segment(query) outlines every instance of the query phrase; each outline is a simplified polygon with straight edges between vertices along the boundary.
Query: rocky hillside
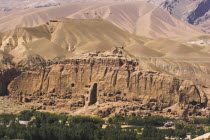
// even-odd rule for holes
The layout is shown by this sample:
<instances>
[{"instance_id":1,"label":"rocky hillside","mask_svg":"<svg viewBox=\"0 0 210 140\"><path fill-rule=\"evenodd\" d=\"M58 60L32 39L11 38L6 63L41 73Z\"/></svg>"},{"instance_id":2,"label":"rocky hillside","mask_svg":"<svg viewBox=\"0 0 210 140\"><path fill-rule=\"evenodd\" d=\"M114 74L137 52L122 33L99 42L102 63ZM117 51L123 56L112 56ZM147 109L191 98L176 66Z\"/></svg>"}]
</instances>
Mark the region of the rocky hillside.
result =
<instances>
[{"instance_id":1,"label":"rocky hillside","mask_svg":"<svg viewBox=\"0 0 210 140\"><path fill-rule=\"evenodd\" d=\"M0 75L0 96L8 95L8 91L7 88L10 82L16 78L16 77L20 75L21 72L18 70L14 68L10 68L12 69L8 69L2 70L1 68Z\"/></svg>"},{"instance_id":2,"label":"rocky hillside","mask_svg":"<svg viewBox=\"0 0 210 140\"><path fill-rule=\"evenodd\" d=\"M108 22L101 19L83 20L59 19L49 21L48 23L36 27L26 28L21 28L10 31L5 32L0 34L0 47L3 52L9 56L11 56L9 60L18 65L25 66L29 66L38 64L46 60L52 60L58 58L66 58L73 57L76 55L80 55L87 52L94 51L103 51L108 50L115 46L127 46L125 47L134 46L140 46L148 39L141 37L133 35L127 32L120 29L114 25Z\"/></svg>"},{"instance_id":3,"label":"rocky hillside","mask_svg":"<svg viewBox=\"0 0 210 140\"><path fill-rule=\"evenodd\" d=\"M116 25L120 28L133 34L140 35L145 37L156 38L164 37L165 38L180 38L188 36L188 37L197 36L204 33L198 28L189 24L183 22L175 18L160 8L153 5L147 2L141 2L107 2L93 3L89 2L85 3L73 3L67 4L60 6L44 8L32 9L19 10L15 12L9 12L4 16L5 12L2 13L3 16L0 17L0 31L5 31L21 27L28 27L40 25L45 23L51 19L63 17L74 19L86 19L101 18L106 20Z\"/></svg>"},{"instance_id":4,"label":"rocky hillside","mask_svg":"<svg viewBox=\"0 0 210 140\"><path fill-rule=\"evenodd\" d=\"M210 68L209 59L210 61L210 55L208 52L208 46L202 46L190 44L185 41L185 44L167 39L155 39L153 40L131 34L102 19L56 19L50 21L45 24L39 26L27 28L21 28L5 32L0 34L0 48L2 51L1 63L1 68L9 68L14 66L28 68L40 67L40 64L49 60L52 61L56 61L60 59L66 59L75 57L84 53L95 51L106 51L116 46L123 46L128 53L141 60L140 66L144 69L149 70L162 72L176 76L184 77L188 79L198 81L197 83L206 85L209 78ZM199 42L198 38L193 38L190 43L194 40ZM191 74L196 74L196 77L192 77Z\"/></svg>"},{"instance_id":5,"label":"rocky hillside","mask_svg":"<svg viewBox=\"0 0 210 140\"><path fill-rule=\"evenodd\" d=\"M168 11L171 15L173 15L179 19L189 22L189 23L194 25L198 25L202 27L209 32L210 30L209 26L210 24L210 0L166 0L166 1L162 3L161 7Z\"/></svg>"},{"instance_id":6,"label":"rocky hillside","mask_svg":"<svg viewBox=\"0 0 210 140\"><path fill-rule=\"evenodd\" d=\"M42 69L38 69L22 72L21 75L16 77L8 86L8 92L11 99L19 103L30 106L34 109L52 111L63 113L92 115L96 115L106 117L114 113L118 113L126 115L139 115L158 114L162 112L163 114L171 116L179 116L206 115L199 110L207 106L207 98L201 87L199 85L195 85L192 81L184 80L171 76L150 71L144 71L139 69L138 62L121 47L114 48L115 49L101 53L92 53L84 54L83 57L72 59L68 59L55 64L45 65Z\"/></svg>"},{"instance_id":7,"label":"rocky hillside","mask_svg":"<svg viewBox=\"0 0 210 140\"><path fill-rule=\"evenodd\" d=\"M0 79L1 90L0 95L8 94L11 100L22 107L22 109L32 109L72 114L89 115L98 115L104 117L117 113L132 115L146 115L163 113L167 116L176 116L209 115L205 110L200 110L209 106L209 92L210 54L204 50L209 46L204 46L194 45L187 42L183 43L166 39L150 39L132 34L117 27L109 22L102 19L63 19L51 20L45 24L39 26L20 28L2 33L0 34L1 64L2 73Z\"/></svg>"},{"instance_id":8,"label":"rocky hillside","mask_svg":"<svg viewBox=\"0 0 210 140\"><path fill-rule=\"evenodd\" d=\"M15 11L19 9L38 8L47 7L59 6L61 1L55 0L43 0L45 1L39 0L1 0L0 3L0 11L3 11L7 12L11 11Z\"/></svg>"}]
</instances>

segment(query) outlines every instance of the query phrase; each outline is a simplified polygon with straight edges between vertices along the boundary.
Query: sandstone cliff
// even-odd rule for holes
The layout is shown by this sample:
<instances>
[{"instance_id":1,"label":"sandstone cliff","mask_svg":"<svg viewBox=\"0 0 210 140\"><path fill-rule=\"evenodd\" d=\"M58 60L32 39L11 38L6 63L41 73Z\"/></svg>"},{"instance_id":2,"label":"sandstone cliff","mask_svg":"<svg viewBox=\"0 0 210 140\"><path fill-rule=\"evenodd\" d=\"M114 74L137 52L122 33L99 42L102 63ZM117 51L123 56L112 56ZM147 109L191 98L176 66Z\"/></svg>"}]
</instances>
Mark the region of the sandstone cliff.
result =
<instances>
[{"instance_id":1,"label":"sandstone cliff","mask_svg":"<svg viewBox=\"0 0 210 140\"><path fill-rule=\"evenodd\" d=\"M1 70L0 73L0 96L1 96L7 95L8 91L7 93L7 88L10 82L19 75L20 75L20 72L17 70L13 68L9 69Z\"/></svg>"},{"instance_id":2,"label":"sandstone cliff","mask_svg":"<svg viewBox=\"0 0 210 140\"><path fill-rule=\"evenodd\" d=\"M176 77L180 77L183 79L193 80L194 82L194 83L203 85L208 86L210 86L210 78L209 59L207 58L203 58L203 62L199 61L196 61L196 59L190 58L181 58L177 59L171 58L140 58L140 67L147 70L154 71L154 70L158 71L162 73L165 73L176 76Z\"/></svg>"},{"instance_id":3,"label":"sandstone cliff","mask_svg":"<svg viewBox=\"0 0 210 140\"><path fill-rule=\"evenodd\" d=\"M197 113L199 109L207 107L207 98L201 87L188 80L182 80L172 76L158 73L159 72L146 71L140 70L138 62L128 57L122 57L121 52L117 54L112 54L107 57L94 56L88 58L70 59L38 69L24 72L9 84L8 89L10 98L18 102L27 103L34 102L41 103L40 109L46 109L50 106L57 108L65 108L70 111L77 111L78 109L85 108L96 105L101 106L105 106L100 109L94 108L95 115L107 116L117 111L117 108L113 109L116 103L120 103L122 107L127 104L129 105L123 109L125 110L117 112L129 115L129 111L141 112L143 110L148 110L148 112L155 111L162 112L164 109L171 108L166 111L175 115L192 115ZM104 114L101 110L111 105L108 103L112 103L112 108L107 108ZM172 106L178 106L173 110ZM136 105L136 108L131 106Z\"/></svg>"}]
</instances>

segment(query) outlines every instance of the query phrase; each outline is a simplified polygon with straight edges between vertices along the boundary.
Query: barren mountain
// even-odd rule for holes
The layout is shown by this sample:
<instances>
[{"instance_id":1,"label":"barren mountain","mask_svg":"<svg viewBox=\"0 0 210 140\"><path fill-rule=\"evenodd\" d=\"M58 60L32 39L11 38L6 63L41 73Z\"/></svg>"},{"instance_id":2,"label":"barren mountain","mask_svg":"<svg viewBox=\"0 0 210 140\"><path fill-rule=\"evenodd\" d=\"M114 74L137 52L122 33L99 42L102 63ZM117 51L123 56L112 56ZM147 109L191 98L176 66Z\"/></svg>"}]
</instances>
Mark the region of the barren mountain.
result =
<instances>
[{"instance_id":1,"label":"barren mountain","mask_svg":"<svg viewBox=\"0 0 210 140\"><path fill-rule=\"evenodd\" d=\"M66 113L74 115L95 115L105 117L118 113L124 115L138 115L157 114L173 116L187 116L199 113L200 111L200 115L205 115L205 111L200 110L207 106L207 97L201 86L195 85L192 81L182 80L173 76L162 74L156 72L140 70L138 67L138 62L125 51L123 47L116 47L109 51L94 53L95 54L89 53L84 56L79 56L73 59L68 59L64 61L46 66L41 69L37 69L23 72L13 80L10 83L8 87L9 98L16 102L21 103L34 109L41 110L53 111L61 113Z\"/></svg>"},{"instance_id":2,"label":"barren mountain","mask_svg":"<svg viewBox=\"0 0 210 140\"><path fill-rule=\"evenodd\" d=\"M6 11L6 12L10 11L14 11L20 9L26 9L35 8L50 7L57 6L65 4L75 2L82 3L95 2L93 3L108 2L124 2L129 1L127 2L138 1L148 1L146 0L1 0L0 3L0 11Z\"/></svg>"},{"instance_id":3,"label":"barren mountain","mask_svg":"<svg viewBox=\"0 0 210 140\"><path fill-rule=\"evenodd\" d=\"M196 36L202 34L199 29L195 27L188 24L182 22L171 16L167 13L161 9L147 2L118 2L94 3L88 2L90 3L73 3L66 5L55 7L22 10L14 12L8 13L0 18L0 30L3 31L12 29L20 27L28 27L43 24L49 20L55 18L59 17L78 18L102 18L107 20L113 23L122 29L138 35L149 37L171 37L175 38L185 36Z\"/></svg>"},{"instance_id":4,"label":"barren mountain","mask_svg":"<svg viewBox=\"0 0 210 140\"><path fill-rule=\"evenodd\" d=\"M209 102L210 98L210 56L209 43L210 37L207 35L202 35L200 29L179 20L175 18L163 10L147 2L100 2L96 3L90 2L79 2L52 7L36 8L30 8L23 10L14 10L1 13L0 23L1 31L5 31L0 34L0 96L7 95L10 101L21 106L19 110L24 109L31 109L76 115L94 115L105 117L118 113L124 115L165 115L170 117L191 116L208 116L210 106Z\"/></svg>"},{"instance_id":5,"label":"barren mountain","mask_svg":"<svg viewBox=\"0 0 210 140\"><path fill-rule=\"evenodd\" d=\"M195 80L200 77L199 83L205 83L207 75L209 72L209 62L210 58L208 42L208 36L195 37L191 39L180 42L167 39L155 39L153 40L131 34L104 20L100 19L55 19L42 25L34 27L21 28L5 32L0 34L1 42L0 48L4 54L2 60L8 68L7 64L14 65L14 64L29 67L36 66L47 60L53 60L59 58L71 58L86 53L96 51L105 51L109 50L115 46L123 46L128 53L137 58L142 59L140 65L144 69L168 73L179 76L183 76L189 79ZM208 44L194 44L197 42L204 41ZM178 66L179 72L174 73L174 68ZM196 77L191 77L191 73L200 75ZM7 61L5 63L5 57Z\"/></svg>"},{"instance_id":6,"label":"barren mountain","mask_svg":"<svg viewBox=\"0 0 210 140\"><path fill-rule=\"evenodd\" d=\"M208 40L208 36L193 38L184 42L173 41L168 39L150 39L132 34L119 28L115 25L101 18L97 19L77 19L59 18L51 20L45 24L34 27L27 27L11 30L0 34L2 57L2 69L0 81L1 90L0 95L8 94L10 100L23 105L20 109L33 109L45 111L53 111L61 113L77 114L82 115L96 115L106 117L118 113L126 115L136 114L137 115L158 114L162 112L165 115L171 116L208 115L208 110L202 109L208 107L209 91L210 55L198 46L194 46L188 42L204 38ZM6 81L4 77L9 77Z\"/></svg>"},{"instance_id":7,"label":"barren mountain","mask_svg":"<svg viewBox=\"0 0 210 140\"><path fill-rule=\"evenodd\" d=\"M41 0L1 0L0 3L0 11L6 11L6 12L20 9L37 8L46 7L59 6L62 2L63 1L55 0L43 0L45 1Z\"/></svg>"},{"instance_id":8,"label":"barren mountain","mask_svg":"<svg viewBox=\"0 0 210 140\"><path fill-rule=\"evenodd\" d=\"M199 25L200 27L204 27L205 31L209 32L210 30L209 26L210 24L210 0L167 0L160 6L162 7L166 10L172 15L182 20L194 25Z\"/></svg>"},{"instance_id":9,"label":"barren mountain","mask_svg":"<svg viewBox=\"0 0 210 140\"><path fill-rule=\"evenodd\" d=\"M5 32L0 34L1 44L0 48L3 52L12 55L13 60L16 64L23 63L29 58L37 58L38 64L44 60L51 60L57 58L67 58L72 57L86 53L94 51L105 51L109 50L115 46L124 46L127 51L134 56L138 58L141 57L173 57L178 58L183 57L187 58L210 57L210 54L204 51L199 46L195 47L190 47L191 44L185 45L181 43L167 39L157 39L153 40L135 35L121 29L109 22L102 19L63 19L57 19L51 20L45 24L34 27L30 27L20 28ZM29 59L30 60L36 61L33 59Z\"/></svg>"},{"instance_id":10,"label":"barren mountain","mask_svg":"<svg viewBox=\"0 0 210 140\"><path fill-rule=\"evenodd\" d=\"M48 59L72 57L75 55L80 55L83 53L94 51L103 51L108 50L115 46L127 46L125 47L134 46L140 46L148 39L134 35L120 29L114 25L108 22L101 19L97 19L87 20L89 19L82 20L60 19L56 19L42 25L35 27L25 28L21 28L5 32L1 34L1 45L0 49L6 53L7 53L15 57L13 60L16 64L27 64L37 61L38 63L42 62L42 59L48 60ZM148 50L144 47L142 47L143 50ZM38 58L35 61L34 58Z\"/></svg>"}]
</instances>

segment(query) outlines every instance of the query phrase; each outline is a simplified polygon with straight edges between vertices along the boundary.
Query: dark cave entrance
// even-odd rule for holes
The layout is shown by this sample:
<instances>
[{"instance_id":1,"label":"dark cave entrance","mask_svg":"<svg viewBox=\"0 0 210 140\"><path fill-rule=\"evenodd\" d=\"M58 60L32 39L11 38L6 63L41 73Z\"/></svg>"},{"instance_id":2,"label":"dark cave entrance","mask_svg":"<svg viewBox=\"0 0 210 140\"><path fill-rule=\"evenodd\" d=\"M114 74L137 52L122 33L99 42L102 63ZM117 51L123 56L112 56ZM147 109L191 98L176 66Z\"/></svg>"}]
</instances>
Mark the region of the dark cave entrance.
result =
<instances>
[{"instance_id":1,"label":"dark cave entrance","mask_svg":"<svg viewBox=\"0 0 210 140\"><path fill-rule=\"evenodd\" d=\"M94 83L94 84L90 92L90 96L89 105L95 104L97 101L97 85L98 87L97 83Z\"/></svg>"}]
</instances>

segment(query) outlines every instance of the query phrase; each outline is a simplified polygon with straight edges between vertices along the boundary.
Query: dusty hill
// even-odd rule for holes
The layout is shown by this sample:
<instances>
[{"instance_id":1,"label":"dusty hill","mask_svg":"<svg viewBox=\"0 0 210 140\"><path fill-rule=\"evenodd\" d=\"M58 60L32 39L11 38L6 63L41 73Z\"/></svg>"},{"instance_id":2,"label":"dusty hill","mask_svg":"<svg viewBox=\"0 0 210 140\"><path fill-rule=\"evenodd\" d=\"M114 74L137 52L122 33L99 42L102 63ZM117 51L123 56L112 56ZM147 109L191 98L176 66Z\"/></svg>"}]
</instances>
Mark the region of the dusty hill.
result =
<instances>
[{"instance_id":1,"label":"dusty hill","mask_svg":"<svg viewBox=\"0 0 210 140\"><path fill-rule=\"evenodd\" d=\"M150 114L164 113L170 116L185 116L202 111L199 115L206 115L206 110L202 109L209 106L206 101L210 99L208 86L210 82L210 55L186 42L184 43L167 39L150 39L132 34L119 28L106 20L101 19L69 19L64 18L51 20L45 24L34 27L28 27L11 30L0 34L0 46L2 58L0 60L4 66L17 68L2 70L2 78L0 78L0 85L2 90L1 95L9 94L11 100L23 103L23 106L33 109L65 113L85 115L96 115L106 117L112 114L117 113L131 115L133 114L142 115L155 111ZM9 77L11 78L5 82L4 77ZM206 36L200 36L199 38L209 38ZM171 114L167 111L172 109ZM197 102L193 106L192 102Z\"/></svg>"},{"instance_id":2,"label":"dusty hill","mask_svg":"<svg viewBox=\"0 0 210 140\"><path fill-rule=\"evenodd\" d=\"M51 60L55 58L65 58L72 57L75 55L80 55L84 53L96 51L103 51L108 50L115 46L118 46L133 47L131 46L140 47L147 52L147 48L141 45L148 39L134 35L122 30L109 22L101 19L86 19L82 20L64 19L56 19L49 22L45 24L35 27L25 28L21 28L5 32L0 34L1 42L1 50L9 54L14 57L13 62L24 64L23 60L31 61L26 63L40 62L44 59L46 60L50 59ZM150 56L149 50L148 52L147 56Z\"/></svg>"},{"instance_id":3,"label":"dusty hill","mask_svg":"<svg viewBox=\"0 0 210 140\"><path fill-rule=\"evenodd\" d=\"M192 33L196 35L200 33L194 29L196 28L186 24L185 24L166 13L161 9L154 6L149 3L145 2L135 2L131 3L123 3L106 6L100 7L102 8L84 10L80 12L67 17L72 18L95 18L99 17L107 20L117 25L123 29L135 34L148 37L158 37L156 38L165 37L173 37L188 36L192 36L191 32Z\"/></svg>"},{"instance_id":4,"label":"dusty hill","mask_svg":"<svg viewBox=\"0 0 210 140\"><path fill-rule=\"evenodd\" d=\"M21 28L5 32L0 34L1 42L1 47L0 48L6 56L10 56L10 63L22 66L32 67L38 66L47 60L54 61L54 63L58 59L72 58L80 56L85 53L101 51L100 52L109 50L116 46L123 46L125 51L133 57L138 58L140 62L139 66L143 69L162 72L168 74L183 77L181 78L192 79L203 84L210 79L208 73L210 73L210 58L209 47L207 46L192 45L187 41L183 42L166 39L156 39L152 40L132 34L119 28L111 23L102 19L56 19L39 26L33 27ZM191 39L195 42L197 38L208 37L206 36L200 36ZM197 75L196 77L192 77L193 73Z\"/></svg>"},{"instance_id":5,"label":"dusty hill","mask_svg":"<svg viewBox=\"0 0 210 140\"><path fill-rule=\"evenodd\" d=\"M14 12L8 13L7 15L0 18L0 30L3 31L20 27L28 27L43 24L49 20L49 19L53 19L58 17L79 18L102 18L107 20L113 23L122 29L138 35L149 37L174 37L172 38L183 36L193 36L200 35L200 30L198 30L193 26L182 22L171 16L166 12L160 8L157 7L147 2L109 2L93 3L89 2L87 3L73 3L66 5L58 6L54 7L33 9L21 10Z\"/></svg>"},{"instance_id":6,"label":"dusty hill","mask_svg":"<svg viewBox=\"0 0 210 140\"><path fill-rule=\"evenodd\" d=\"M144 46L157 52L161 53L163 55L160 57L145 57L141 57L139 58L141 63L140 64L143 69L158 71L169 74L175 75L185 79L192 79L199 83L201 83L205 85L209 85L210 80L209 82L210 64L210 60L209 45L201 45L191 44L191 42L185 41L175 41L167 39L154 39L156 40L151 40L145 43ZM193 43L196 42L195 38L191 40Z\"/></svg>"},{"instance_id":7,"label":"dusty hill","mask_svg":"<svg viewBox=\"0 0 210 140\"><path fill-rule=\"evenodd\" d=\"M165 57L209 57L210 55L206 52L202 52L200 48L199 50L198 47L194 46L194 47L186 45L182 43L176 42L178 41L174 41L167 39L156 39L145 43L144 45L150 48L163 53Z\"/></svg>"},{"instance_id":8,"label":"dusty hill","mask_svg":"<svg viewBox=\"0 0 210 140\"><path fill-rule=\"evenodd\" d=\"M19 9L34 8L46 7L57 6L61 4L59 3L63 1L58 0L43 0L45 1L41 0L1 0L0 3L0 11L6 11L6 12L15 10Z\"/></svg>"}]
</instances>

